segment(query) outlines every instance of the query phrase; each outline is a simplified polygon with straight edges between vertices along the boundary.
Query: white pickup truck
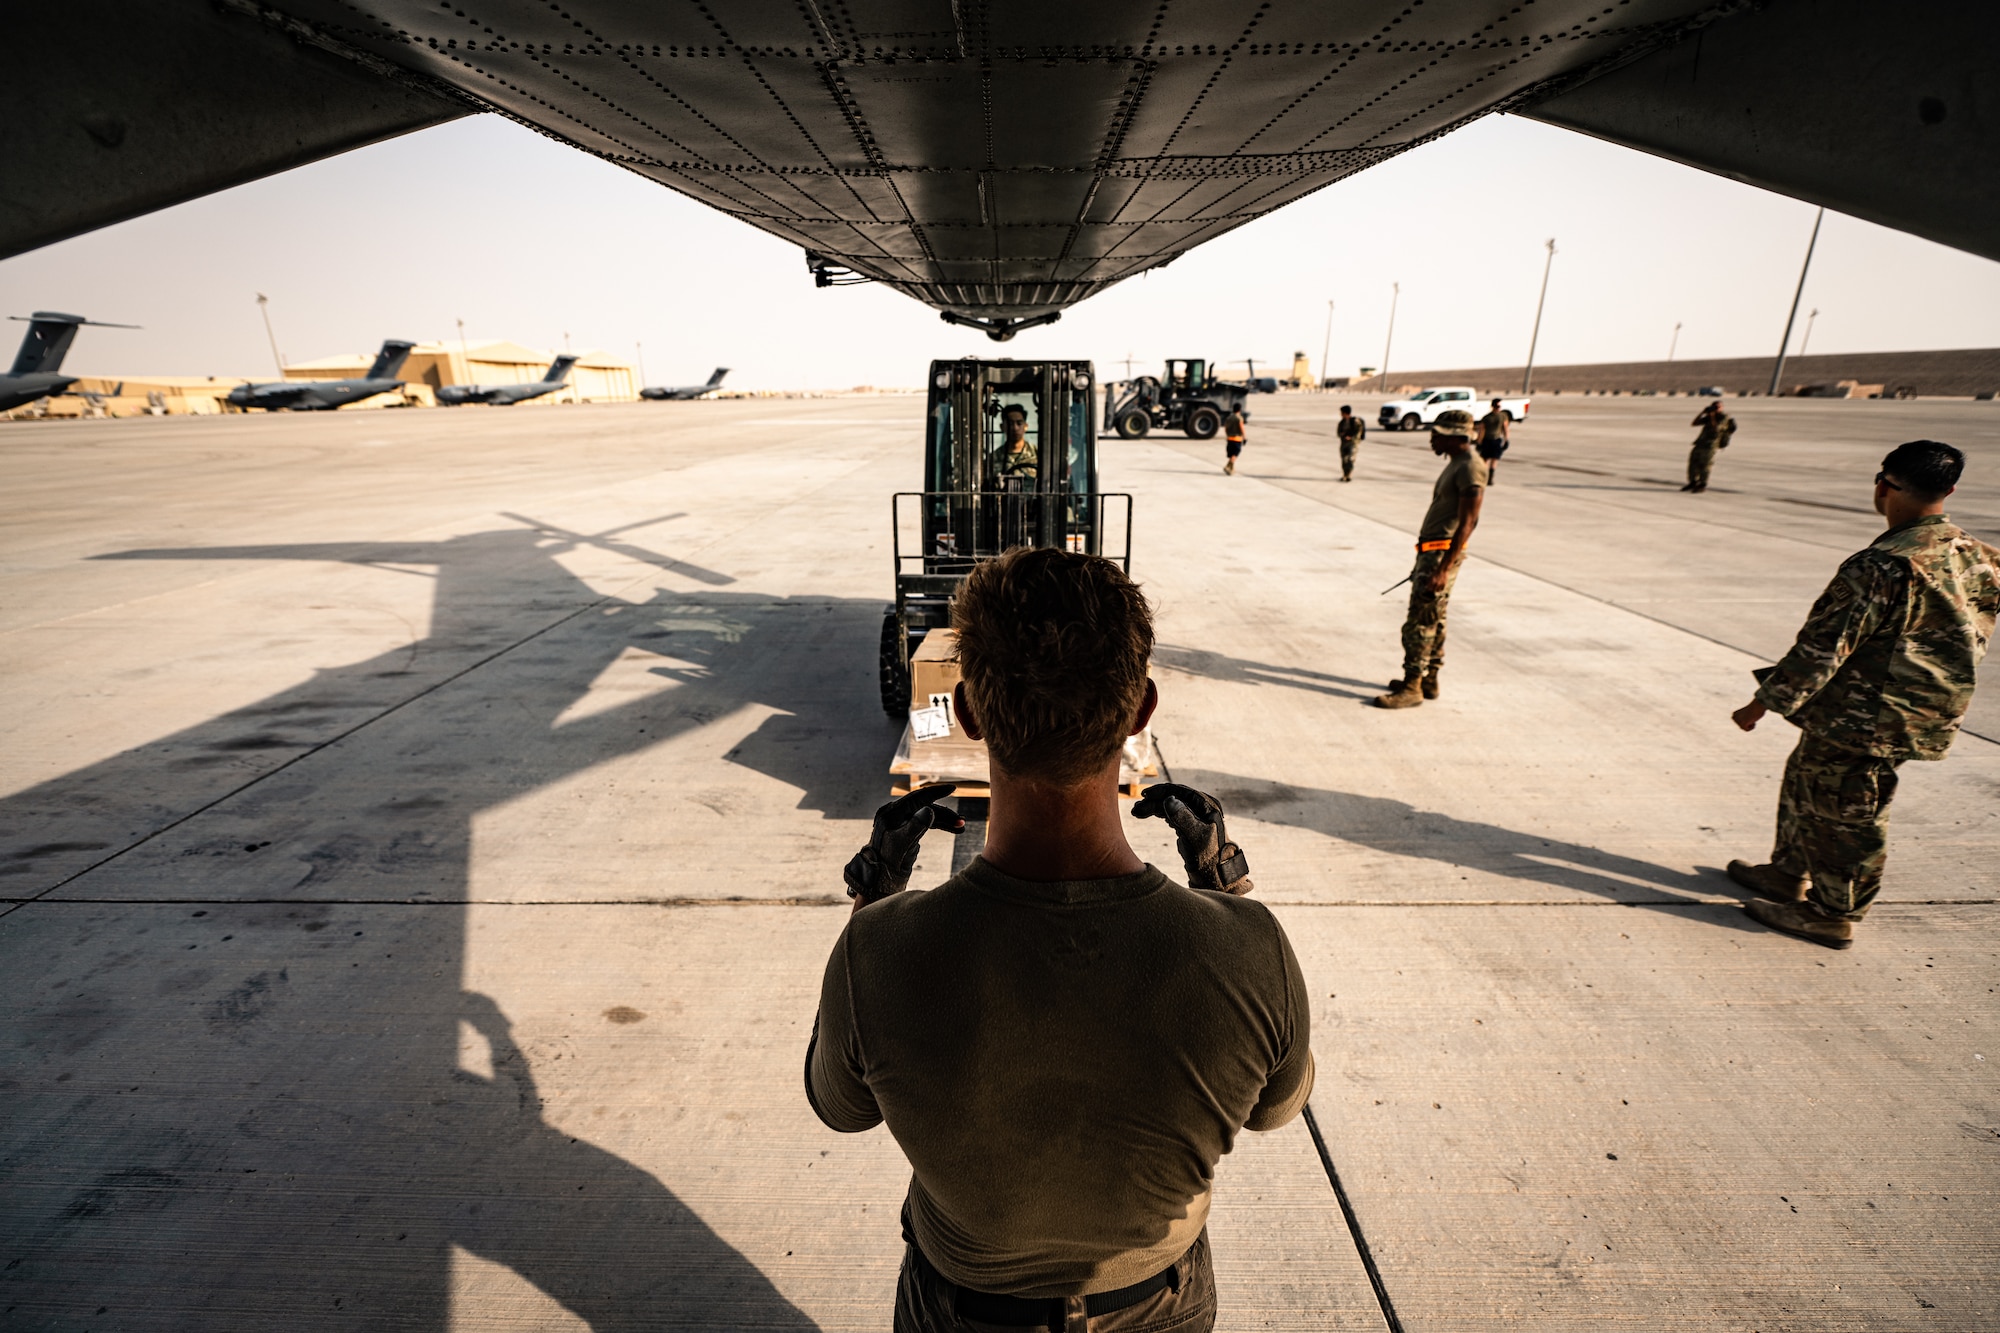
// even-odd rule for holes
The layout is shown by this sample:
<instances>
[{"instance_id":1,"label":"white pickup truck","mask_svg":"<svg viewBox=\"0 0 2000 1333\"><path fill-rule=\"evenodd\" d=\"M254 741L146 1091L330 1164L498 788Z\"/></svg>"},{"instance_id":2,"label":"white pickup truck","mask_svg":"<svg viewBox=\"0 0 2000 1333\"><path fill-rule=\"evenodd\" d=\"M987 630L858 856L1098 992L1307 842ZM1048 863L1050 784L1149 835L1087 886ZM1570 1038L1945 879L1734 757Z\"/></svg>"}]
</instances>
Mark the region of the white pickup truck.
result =
<instances>
[{"instance_id":1,"label":"white pickup truck","mask_svg":"<svg viewBox=\"0 0 2000 1333\"><path fill-rule=\"evenodd\" d=\"M1381 428L1414 431L1432 424L1442 412L1455 409L1469 412L1476 421L1490 411L1490 399L1478 397L1474 389L1462 385L1426 389L1408 398L1385 403L1379 408L1378 423ZM1524 420L1529 413L1530 399L1523 397L1507 398L1500 399L1500 409L1511 423Z\"/></svg>"}]
</instances>

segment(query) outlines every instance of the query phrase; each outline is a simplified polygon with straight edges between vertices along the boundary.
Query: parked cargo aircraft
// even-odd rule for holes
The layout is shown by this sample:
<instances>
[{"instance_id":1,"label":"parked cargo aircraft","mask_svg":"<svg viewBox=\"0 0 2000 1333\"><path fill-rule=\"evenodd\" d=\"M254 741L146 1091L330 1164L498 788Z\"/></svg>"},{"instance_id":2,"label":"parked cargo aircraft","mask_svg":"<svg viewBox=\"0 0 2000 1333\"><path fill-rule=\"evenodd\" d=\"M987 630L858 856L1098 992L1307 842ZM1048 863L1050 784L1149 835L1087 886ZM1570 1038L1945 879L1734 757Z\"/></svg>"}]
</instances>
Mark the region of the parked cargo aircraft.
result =
<instances>
[{"instance_id":1,"label":"parked cargo aircraft","mask_svg":"<svg viewBox=\"0 0 2000 1333\"><path fill-rule=\"evenodd\" d=\"M705 385L645 387L640 390L640 397L649 400L687 400L700 398L718 389L731 368L717 367Z\"/></svg>"},{"instance_id":2,"label":"parked cargo aircraft","mask_svg":"<svg viewBox=\"0 0 2000 1333\"><path fill-rule=\"evenodd\" d=\"M398 389L403 382L395 377L416 344L410 341L390 339L385 341L375 361L365 376L351 379L280 381L239 385L227 395L227 401L237 407L270 410L333 410L349 403Z\"/></svg>"},{"instance_id":3,"label":"parked cargo aircraft","mask_svg":"<svg viewBox=\"0 0 2000 1333\"><path fill-rule=\"evenodd\" d=\"M541 380L503 386L462 385L444 386L436 390L437 401L445 405L461 405L470 403L500 405L511 405L549 393L563 386L571 368L578 358L570 353L556 356Z\"/></svg>"},{"instance_id":4,"label":"parked cargo aircraft","mask_svg":"<svg viewBox=\"0 0 2000 1333\"><path fill-rule=\"evenodd\" d=\"M28 404L40 398L63 393L78 378L57 373L79 327L87 325L101 327L134 328L138 326L99 323L80 316L38 310L26 319L30 326L9 372L0 376L0 412Z\"/></svg>"}]
</instances>

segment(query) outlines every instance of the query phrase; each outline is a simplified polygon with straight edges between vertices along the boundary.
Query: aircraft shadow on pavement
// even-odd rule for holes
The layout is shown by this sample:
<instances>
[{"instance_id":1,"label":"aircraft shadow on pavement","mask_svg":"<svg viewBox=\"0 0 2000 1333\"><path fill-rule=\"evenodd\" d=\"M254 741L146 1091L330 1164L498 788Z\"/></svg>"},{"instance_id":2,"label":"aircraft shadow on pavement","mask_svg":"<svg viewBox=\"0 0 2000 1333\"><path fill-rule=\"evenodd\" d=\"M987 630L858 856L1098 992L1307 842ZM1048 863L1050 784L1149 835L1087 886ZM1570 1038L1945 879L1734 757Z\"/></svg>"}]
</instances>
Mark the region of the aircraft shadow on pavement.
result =
<instances>
[{"instance_id":1,"label":"aircraft shadow on pavement","mask_svg":"<svg viewBox=\"0 0 2000 1333\"><path fill-rule=\"evenodd\" d=\"M874 695L880 602L716 592L663 590L639 606L601 597L558 562L577 542L513 528L429 542L124 552L125 559L333 560L435 569L435 605L429 635L0 801L0 912L0 993L16 1034L0 1074L10 1113L0 1135L0 1173L14 1179L0 1221L9 1327L70 1327L107 1305L122 1327L309 1328L332 1322L436 1330L449 1325L453 1246L509 1267L598 1330L670 1328L806 1330L814 1326L760 1271L647 1171L544 1120L532 1067L561 1054L521 1048L496 1002L463 989L473 821L506 802L754 705L777 710L730 757L802 790L801 807L864 820L879 800L893 731ZM605 671L634 652L667 655L676 687L564 717ZM492 1051L492 1078L460 1069L461 1023ZM692 1130L683 1148L666 1116L654 1134L681 1161L699 1161L706 1144Z\"/></svg>"},{"instance_id":2,"label":"aircraft shadow on pavement","mask_svg":"<svg viewBox=\"0 0 2000 1333\"><path fill-rule=\"evenodd\" d=\"M1385 682L1370 682L1296 667L1280 666L1184 646L1160 644L1155 646L1154 663L1169 669L1229 683L1257 685L1275 685L1342 698L1367 699L1381 693L1386 687Z\"/></svg>"},{"instance_id":3,"label":"aircraft shadow on pavement","mask_svg":"<svg viewBox=\"0 0 2000 1333\"><path fill-rule=\"evenodd\" d=\"M1174 779L1216 796L1229 815L1311 831L1326 837L1408 857L1417 857L1543 885L1582 891L1636 906L1658 908L1723 907L1712 894L1743 895L1721 873L1701 866L1691 873L1575 843L1424 810L1395 799L1287 784L1266 779L1205 770L1175 768ZM1762 930L1734 911L1718 914L1721 924L1755 933Z\"/></svg>"}]
</instances>

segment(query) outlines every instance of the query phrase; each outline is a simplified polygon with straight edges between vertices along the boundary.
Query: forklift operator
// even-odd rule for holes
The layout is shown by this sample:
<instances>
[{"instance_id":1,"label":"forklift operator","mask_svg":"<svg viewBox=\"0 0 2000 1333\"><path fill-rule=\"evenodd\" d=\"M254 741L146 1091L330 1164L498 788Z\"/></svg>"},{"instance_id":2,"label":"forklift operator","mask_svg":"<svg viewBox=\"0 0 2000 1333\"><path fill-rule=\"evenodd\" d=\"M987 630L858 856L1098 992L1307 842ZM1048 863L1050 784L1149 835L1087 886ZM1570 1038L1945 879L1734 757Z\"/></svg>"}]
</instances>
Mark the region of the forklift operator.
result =
<instances>
[{"instance_id":1,"label":"forklift operator","mask_svg":"<svg viewBox=\"0 0 2000 1333\"><path fill-rule=\"evenodd\" d=\"M1044 547L1014 549L973 569L952 607L962 681L953 694L957 725L990 750L990 809L984 849L962 872L930 892L906 892L925 830L964 831L964 820L936 803L952 786L922 787L877 811L872 837L843 875L856 905L828 960L805 1071L807 1098L827 1127L854 1134L885 1123L914 1170L902 1211L904 1253L893 1321L898 1333L987 1333L1000 1328L1207 1333L1217 1314L1206 1224L1217 1163L1243 1129L1272 1131L1298 1115L1313 1085L1308 998L1299 964L1276 917L1249 898L1248 865L1213 797L1174 783L1151 786L1132 814L1162 817L1175 832L1187 886L1139 859L1125 838L1118 786L1122 741L1147 727L1159 697L1147 671L1154 635L1146 598L1113 560Z\"/></svg>"},{"instance_id":2,"label":"forklift operator","mask_svg":"<svg viewBox=\"0 0 2000 1333\"><path fill-rule=\"evenodd\" d=\"M1022 489L1033 489L1032 483L1038 476L1038 446L1027 437L1027 409L1019 404L1010 404L1003 409L1004 437L1002 448L996 461L1000 478L1021 478L1026 484Z\"/></svg>"}]
</instances>

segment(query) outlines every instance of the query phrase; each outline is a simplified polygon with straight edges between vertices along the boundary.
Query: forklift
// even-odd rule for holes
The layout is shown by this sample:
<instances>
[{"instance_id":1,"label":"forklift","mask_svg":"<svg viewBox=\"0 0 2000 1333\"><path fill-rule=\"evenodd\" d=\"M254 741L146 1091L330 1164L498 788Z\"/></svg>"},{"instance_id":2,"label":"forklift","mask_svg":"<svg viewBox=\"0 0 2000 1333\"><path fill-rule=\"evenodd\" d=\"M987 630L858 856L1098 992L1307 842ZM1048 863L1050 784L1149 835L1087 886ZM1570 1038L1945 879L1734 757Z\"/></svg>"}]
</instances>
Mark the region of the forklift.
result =
<instances>
[{"instance_id":1,"label":"forklift","mask_svg":"<svg viewBox=\"0 0 2000 1333\"><path fill-rule=\"evenodd\" d=\"M1211 363L1201 359L1174 359L1167 361L1165 377L1143 376L1120 385L1105 385L1103 427L1128 440L1142 438L1152 429L1181 429L1190 439L1213 439L1230 411L1241 411L1247 417L1246 401L1256 384L1240 384L1212 378Z\"/></svg>"},{"instance_id":2,"label":"forklift","mask_svg":"<svg viewBox=\"0 0 2000 1333\"><path fill-rule=\"evenodd\" d=\"M951 601L975 565L1015 547L1047 547L1106 556L1130 571L1132 496L1099 492L1097 477L1092 365L1085 361L1024 361L969 358L931 362L924 453L924 489L892 496L894 602L883 611L879 658L880 701L887 716L909 719L893 770L909 785L920 778L960 780L962 795L982 795L987 770L983 744L963 738L950 715L950 691L958 677L950 627Z\"/></svg>"}]
</instances>

